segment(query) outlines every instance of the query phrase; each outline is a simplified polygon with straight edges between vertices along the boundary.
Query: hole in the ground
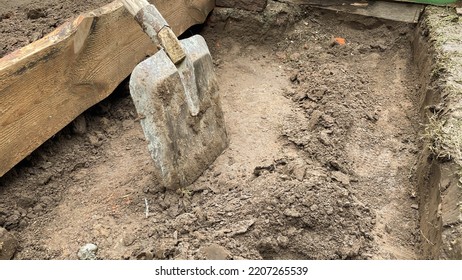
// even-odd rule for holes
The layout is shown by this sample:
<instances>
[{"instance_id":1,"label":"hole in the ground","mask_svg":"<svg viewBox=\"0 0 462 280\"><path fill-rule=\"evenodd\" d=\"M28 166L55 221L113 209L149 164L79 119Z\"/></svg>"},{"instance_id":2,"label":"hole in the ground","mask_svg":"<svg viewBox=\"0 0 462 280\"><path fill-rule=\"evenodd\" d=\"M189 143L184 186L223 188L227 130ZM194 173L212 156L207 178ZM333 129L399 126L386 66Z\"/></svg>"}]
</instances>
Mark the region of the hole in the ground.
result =
<instances>
[{"instance_id":1,"label":"hole in the ground","mask_svg":"<svg viewBox=\"0 0 462 280\"><path fill-rule=\"evenodd\" d=\"M417 73L409 43L415 26L406 24L310 9L294 9L281 3L276 8L258 15L242 11L216 9L205 26L195 26L183 34L182 39L199 33L206 38L220 83L220 94L230 140L229 147L193 185L175 192L159 189L136 112L125 82L107 99L84 113L85 127L75 135L74 123L31 155L37 159L17 166L10 175L0 179L0 225L19 234L23 243L17 258L74 258L79 245L90 241L101 245L100 258L128 258L152 251L155 258L202 258L211 244L216 252L237 258L292 259L419 259L420 235L416 196L412 194L417 184L415 165L421 145L418 136L419 129Z\"/></svg>"}]
</instances>

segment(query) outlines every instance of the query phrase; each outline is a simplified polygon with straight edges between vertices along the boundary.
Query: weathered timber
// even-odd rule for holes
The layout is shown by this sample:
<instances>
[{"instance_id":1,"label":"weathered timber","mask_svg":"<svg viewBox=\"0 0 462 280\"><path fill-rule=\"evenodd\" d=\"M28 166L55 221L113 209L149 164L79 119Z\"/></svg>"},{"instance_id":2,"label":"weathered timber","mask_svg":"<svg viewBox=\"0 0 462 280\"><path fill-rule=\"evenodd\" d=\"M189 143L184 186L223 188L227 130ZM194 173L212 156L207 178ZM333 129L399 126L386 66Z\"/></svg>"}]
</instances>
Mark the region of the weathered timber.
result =
<instances>
[{"instance_id":1,"label":"weathered timber","mask_svg":"<svg viewBox=\"0 0 462 280\"><path fill-rule=\"evenodd\" d=\"M0 59L0 176L4 175L7 171L68 124L80 114L106 97L129 75L135 66L147 56L156 52L157 48L119 1L115 1L105 6L81 15L71 22L67 22L43 38ZM150 2L154 3L169 23L176 34L180 34L194 24L202 23L215 4L213 0L156 0Z\"/></svg>"},{"instance_id":2,"label":"weathered timber","mask_svg":"<svg viewBox=\"0 0 462 280\"><path fill-rule=\"evenodd\" d=\"M411 23L417 23L425 6L423 5L411 3L403 3L408 1L395 1L396 3L388 1L366 1L366 2L354 0L280 0L280 1L288 4L303 5L307 5L338 12L342 12L360 15L369 17L373 17L396 21Z\"/></svg>"}]
</instances>

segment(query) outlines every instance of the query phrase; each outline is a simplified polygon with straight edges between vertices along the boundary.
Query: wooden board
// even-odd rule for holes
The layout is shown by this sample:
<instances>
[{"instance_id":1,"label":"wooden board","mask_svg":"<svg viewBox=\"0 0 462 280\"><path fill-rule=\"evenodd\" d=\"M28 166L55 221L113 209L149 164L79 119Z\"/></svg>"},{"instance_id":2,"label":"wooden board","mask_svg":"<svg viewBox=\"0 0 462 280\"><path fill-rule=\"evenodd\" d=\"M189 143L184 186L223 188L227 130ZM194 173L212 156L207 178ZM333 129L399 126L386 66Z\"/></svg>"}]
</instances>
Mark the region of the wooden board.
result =
<instances>
[{"instance_id":1,"label":"wooden board","mask_svg":"<svg viewBox=\"0 0 462 280\"><path fill-rule=\"evenodd\" d=\"M411 23L417 23L424 8L424 5L408 3L397 3L385 1L374 1L352 0L280 0L283 2L301 5L309 5L325 9L342 12L380 18L390 20Z\"/></svg>"},{"instance_id":2,"label":"wooden board","mask_svg":"<svg viewBox=\"0 0 462 280\"><path fill-rule=\"evenodd\" d=\"M105 6L80 16L72 22L66 23L45 37L0 59L0 177L38 147L68 124L80 114L106 97L129 75L135 66L147 56L153 54L157 49L118 0ZM152 0L178 35L194 24L202 23L215 4L214 0Z\"/></svg>"},{"instance_id":3,"label":"wooden board","mask_svg":"<svg viewBox=\"0 0 462 280\"><path fill-rule=\"evenodd\" d=\"M440 6L453 5L456 3L456 0L391 0L389 1L402 2L406 2L423 4L438 5Z\"/></svg>"}]
</instances>

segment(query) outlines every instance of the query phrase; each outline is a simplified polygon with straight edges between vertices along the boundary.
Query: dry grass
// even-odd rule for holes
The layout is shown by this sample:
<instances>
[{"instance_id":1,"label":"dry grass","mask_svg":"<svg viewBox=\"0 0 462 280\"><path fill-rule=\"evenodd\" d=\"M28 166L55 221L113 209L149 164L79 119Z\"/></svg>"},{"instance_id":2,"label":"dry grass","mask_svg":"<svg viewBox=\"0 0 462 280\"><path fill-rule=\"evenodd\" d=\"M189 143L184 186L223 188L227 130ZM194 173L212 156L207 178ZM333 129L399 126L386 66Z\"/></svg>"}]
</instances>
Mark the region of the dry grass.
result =
<instances>
[{"instance_id":1,"label":"dry grass","mask_svg":"<svg viewBox=\"0 0 462 280\"><path fill-rule=\"evenodd\" d=\"M423 137L426 141L430 150L438 159L462 161L462 121L451 118L452 119L444 119L438 114L433 114L429 119L427 124L425 126Z\"/></svg>"}]
</instances>

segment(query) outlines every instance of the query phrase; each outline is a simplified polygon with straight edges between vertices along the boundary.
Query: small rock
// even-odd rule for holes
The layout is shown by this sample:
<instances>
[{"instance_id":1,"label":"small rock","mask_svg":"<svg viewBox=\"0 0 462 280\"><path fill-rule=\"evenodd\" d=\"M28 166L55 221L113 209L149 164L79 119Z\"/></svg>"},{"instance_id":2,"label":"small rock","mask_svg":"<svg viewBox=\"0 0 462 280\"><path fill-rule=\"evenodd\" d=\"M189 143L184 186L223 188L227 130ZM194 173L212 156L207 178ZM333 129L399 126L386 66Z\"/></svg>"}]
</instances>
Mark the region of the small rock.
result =
<instances>
[{"instance_id":1,"label":"small rock","mask_svg":"<svg viewBox=\"0 0 462 280\"><path fill-rule=\"evenodd\" d=\"M331 146L331 139L330 139L328 131L324 131L320 132L320 133L318 137L319 142L326 146Z\"/></svg>"},{"instance_id":2,"label":"small rock","mask_svg":"<svg viewBox=\"0 0 462 280\"><path fill-rule=\"evenodd\" d=\"M303 91L300 91L296 93L292 98L293 101L295 102L299 102L304 100L308 98L307 93Z\"/></svg>"},{"instance_id":3,"label":"small rock","mask_svg":"<svg viewBox=\"0 0 462 280\"><path fill-rule=\"evenodd\" d=\"M379 116L377 112L366 112L365 115L366 113L366 117L369 121L376 122L379 120Z\"/></svg>"},{"instance_id":4,"label":"small rock","mask_svg":"<svg viewBox=\"0 0 462 280\"><path fill-rule=\"evenodd\" d=\"M18 207L17 210L20 214L20 217L25 217L27 214L27 210L24 209L20 207Z\"/></svg>"},{"instance_id":5,"label":"small rock","mask_svg":"<svg viewBox=\"0 0 462 280\"><path fill-rule=\"evenodd\" d=\"M36 215L32 212L29 213L25 216L29 219L33 219L36 218ZM1 224L1 217L0 219L0 226Z\"/></svg>"},{"instance_id":6,"label":"small rock","mask_svg":"<svg viewBox=\"0 0 462 280\"><path fill-rule=\"evenodd\" d=\"M308 122L308 128L309 130L313 130L316 126L318 123L320 118L323 114L322 112L318 110L314 110L312 113Z\"/></svg>"},{"instance_id":7,"label":"small rock","mask_svg":"<svg viewBox=\"0 0 462 280\"><path fill-rule=\"evenodd\" d=\"M96 258L96 254L98 249L97 245L89 243L80 248L77 255L80 260L95 260Z\"/></svg>"},{"instance_id":8,"label":"small rock","mask_svg":"<svg viewBox=\"0 0 462 280\"><path fill-rule=\"evenodd\" d=\"M222 60L220 59L214 59L213 64L214 62L214 66L218 67L219 66L222 64Z\"/></svg>"},{"instance_id":9,"label":"small rock","mask_svg":"<svg viewBox=\"0 0 462 280\"><path fill-rule=\"evenodd\" d=\"M337 181L343 183L341 184L346 185L350 184L350 177L346 174L343 173L339 171L336 171L332 172L332 178Z\"/></svg>"},{"instance_id":10,"label":"small rock","mask_svg":"<svg viewBox=\"0 0 462 280\"><path fill-rule=\"evenodd\" d=\"M37 181L39 185L43 186L48 184L51 180L52 178L52 174L50 173L45 172L44 174L39 177Z\"/></svg>"},{"instance_id":11,"label":"small rock","mask_svg":"<svg viewBox=\"0 0 462 280\"><path fill-rule=\"evenodd\" d=\"M37 204L33 209L33 211L37 212L41 212L44 208L43 204Z\"/></svg>"},{"instance_id":12,"label":"small rock","mask_svg":"<svg viewBox=\"0 0 462 280\"><path fill-rule=\"evenodd\" d=\"M87 125L86 120L84 115L79 115L72 123L72 132L78 135L82 135L86 133L87 131Z\"/></svg>"},{"instance_id":13,"label":"small rock","mask_svg":"<svg viewBox=\"0 0 462 280\"><path fill-rule=\"evenodd\" d=\"M207 260L226 260L230 254L230 252L228 251L223 247L217 244L213 244L201 249L201 250Z\"/></svg>"},{"instance_id":14,"label":"small rock","mask_svg":"<svg viewBox=\"0 0 462 280\"><path fill-rule=\"evenodd\" d=\"M293 170L293 174L297 180L302 181L303 181L304 178L306 173L306 166L302 165L296 165Z\"/></svg>"},{"instance_id":15,"label":"small rock","mask_svg":"<svg viewBox=\"0 0 462 280\"><path fill-rule=\"evenodd\" d=\"M301 213L296 210L292 208L288 208L286 209L285 209L283 213L285 216L297 218L301 217Z\"/></svg>"},{"instance_id":16,"label":"small rock","mask_svg":"<svg viewBox=\"0 0 462 280\"><path fill-rule=\"evenodd\" d=\"M18 206L19 206L25 209L29 208L34 207L35 203L36 203L36 199L34 197L22 196L20 197L19 197L17 202Z\"/></svg>"},{"instance_id":17,"label":"small rock","mask_svg":"<svg viewBox=\"0 0 462 280\"><path fill-rule=\"evenodd\" d=\"M298 72L294 72L290 77L291 78L289 78L291 82L296 82L298 79Z\"/></svg>"},{"instance_id":18,"label":"small rock","mask_svg":"<svg viewBox=\"0 0 462 280\"><path fill-rule=\"evenodd\" d=\"M162 246L158 247L154 250L154 256L158 259L165 259L166 257L166 249Z\"/></svg>"},{"instance_id":19,"label":"small rock","mask_svg":"<svg viewBox=\"0 0 462 280\"><path fill-rule=\"evenodd\" d=\"M20 228L24 228L28 226L29 224L26 219L21 219L18 225Z\"/></svg>"},{"instance_id":20,"label":"small rock","mask_svg":"<svg viewBox=\"0 0 462 280\"><path fill-rule=\"evenodd\" d=\"M276 52L275 54L278 59L282 60L286 59L287 56L286 55L284 52Z\"/></svg>"},{"instance_id":21,"label":"small rock","mask_svg":"<svg viewBox=\"0 0 462 280\"><path fill-rule=\"evenodd\" d=\"M290 55L290 59L293 61L297 61L299 60L301 56L300 53L294 53Z\"/></svg>"},{"instance_id":22,"label":"small rock","mask_svg":"<svg viewBox=\"0 0 462 280\"><path fill-rule=\"evenodd\" d=\"M41 202L46 205L51 205L53 201L54 200L50 197L48 196L44 196L40 198L40 202Z\"/></svg>"},{"instance_id":23,"label":"small rock","mask_svg":"<svg viewBox=\"0 0 462 280\"><path fill-rule=\"evenodd\" d=\"M386 233L390 234L392 232L392 228L387 224L386 223L384 228Z\"/></svg>"},{"instance_id":24,"label":"small rock","mask_svg":"<svg viewBox=\"0 0 462 280\"><path fill-rule=\"evenodd\" d=\"M411 207L413 209L418 210L419 208L418 204L412 204Z\"/></svg>"},{"instance_id":25,"label":"small rock","mask_svg":"<svg viewBox=\"0 0 462 280\"><path fill-rule=\"evenodd\" d=\"M282 236L278 236L277 239L278 245L282 248L286 248L289 242L289 241L288 237L284 236L280 235Z\"/></svg>"},{"instance_id":26,"label":"small rock","mask_svg":"<svg viewBox=\"0 0 462 280\"><path fill-rule=\"evenodd\" d=\"M143 252L141 253L136 256L137 260L152 260L154 256L151 252Z\"/></svg>"},{"instance_id":27,"label":"small rock","mask_svg":"<svg viewBox=\"0 0 462 280\"><path fill-rule=\"evenodd\" d=\"M343 170L342 166L336 161L335 160L331 160L327 163L331 166L330 167L337 171L342 170Z\"/></svg>"},{"instance_id":28,"label":"small rock","mask_svg":"<svg viewBox=\"0 0 462 280\"><path fill-rule=\"evenodd\" d=\"M32 42L36 41L41 38L43 37L43 36L42 32L33 32L29 41Z\"/></svg>"},{"instance_id":29,"label":"small rock","mask_svg":"<svg viewBox=\"0 0 462 280\"><path fill-rule=\"evenodd\" d=\"M124 246L128 246L127 247L131 245L135 242L136 238L133 234L125 234L122 240Z\"/></svg>"},{"instance_id":30,"label":"small rock","mask_svg":"<svg viewBox=\"0 0 462 280\"><path fill-rule=\"evenodd\" d=\"M218 186L216 185L210 185L209 188L214 194L218 194L222 192L221 191L220 187L218 187L224 185L225 185L224 180L221 180L218 182L219 186Z\"/></svg>"},{"instance_id":31,"label":"small rock","mask_svg":"<svg viewBox=\"0 0 462 280\"><path fill-rule=\"evenodd\" d=\"M334 212L334 208L332 206L328 206L327 208L326 206L326 214L328 215L332 215Z\"/></svg>"},{"instance_id":32,"label":"small rock","mask_svg":"<svg viewBox=\"0 0 462 280\"><path fill-rule=\"evenodd\" d=\"M20 221L20 215L16 214L12 214L6 219L5 223L5 227L9 229L10 229L18 225Z\"/></svg>"},{"instance_id":33,"label":"small rock","mask_svg":"<svg viewBox=\"0 0 462 280\"><path fill-rule=\"evenodd\" d=\"M8 260L12 259L17 249L18 245L16 238L5 229L1 227L0 228L0 260Z\"/></svg>"},{"instance_id":34,"label":"small rock","mask_svg":"<svg viewBox=\"0 0 462 280\"><path fill-rule=\"evenodd\" d=\"M240 221L233 226L232 227L229 231L230 231L229 237L232 237L236 235L243 234L249 231L250 227L255 223L255 219L252 219L248 220Z\"/></svg>"},{"instance_id":35,"label":"small rock","mask_svg":"<svg viewBox=\"0 0 462 280\"><path fill-rule=\"evenodd\" d=\"M130 119L126 120L125 119L122 123L122 126L124 130L128 130L132 128L133 128L134 124L134 121Z\"/></svg>"},{"instance_id":36,"label":"small rock","mask_svg":"<svg viewBox=\"0 0 462 280\"><path fill-rule=\"evenodd\" d=\"M319 207L317 206L319 205L313 204L310 208L311 211L316 212L314 211L318 210Z\"/></svg>"},{"instance_id":37,"label":"small rock","mask_svg":"<svg viewBox=\"0 0 462 280\"><path fill-rule=\"evenodd\" d=\"M174 231L173 236L173 244L176 245L179 243L178 235L178 231Z\"/></svg>"},{"instance_id":38,"label":"small rock","mask_svg":"<svg viewBox=\"0 0 462 280\"><path fill-rule=\"evenodd\" d=\"M387 46L383 43L382 44L378 43L376 44L372 44L370 45L371 49L375 49L380 51L381 52L385 52L383 51L387 50Z\"/></svg>"},{"instance_id":39,"label":"small rock","mask_svg":"<svg viewBox=\"0 0 462 280\"><path fill-rule=\"evenodd\" d=\"M102 145L102 141L99 140L97 136L91 135L89 135L88 138L90 144L95 147L100 147Z\"/></svg>"}]
</instances>

